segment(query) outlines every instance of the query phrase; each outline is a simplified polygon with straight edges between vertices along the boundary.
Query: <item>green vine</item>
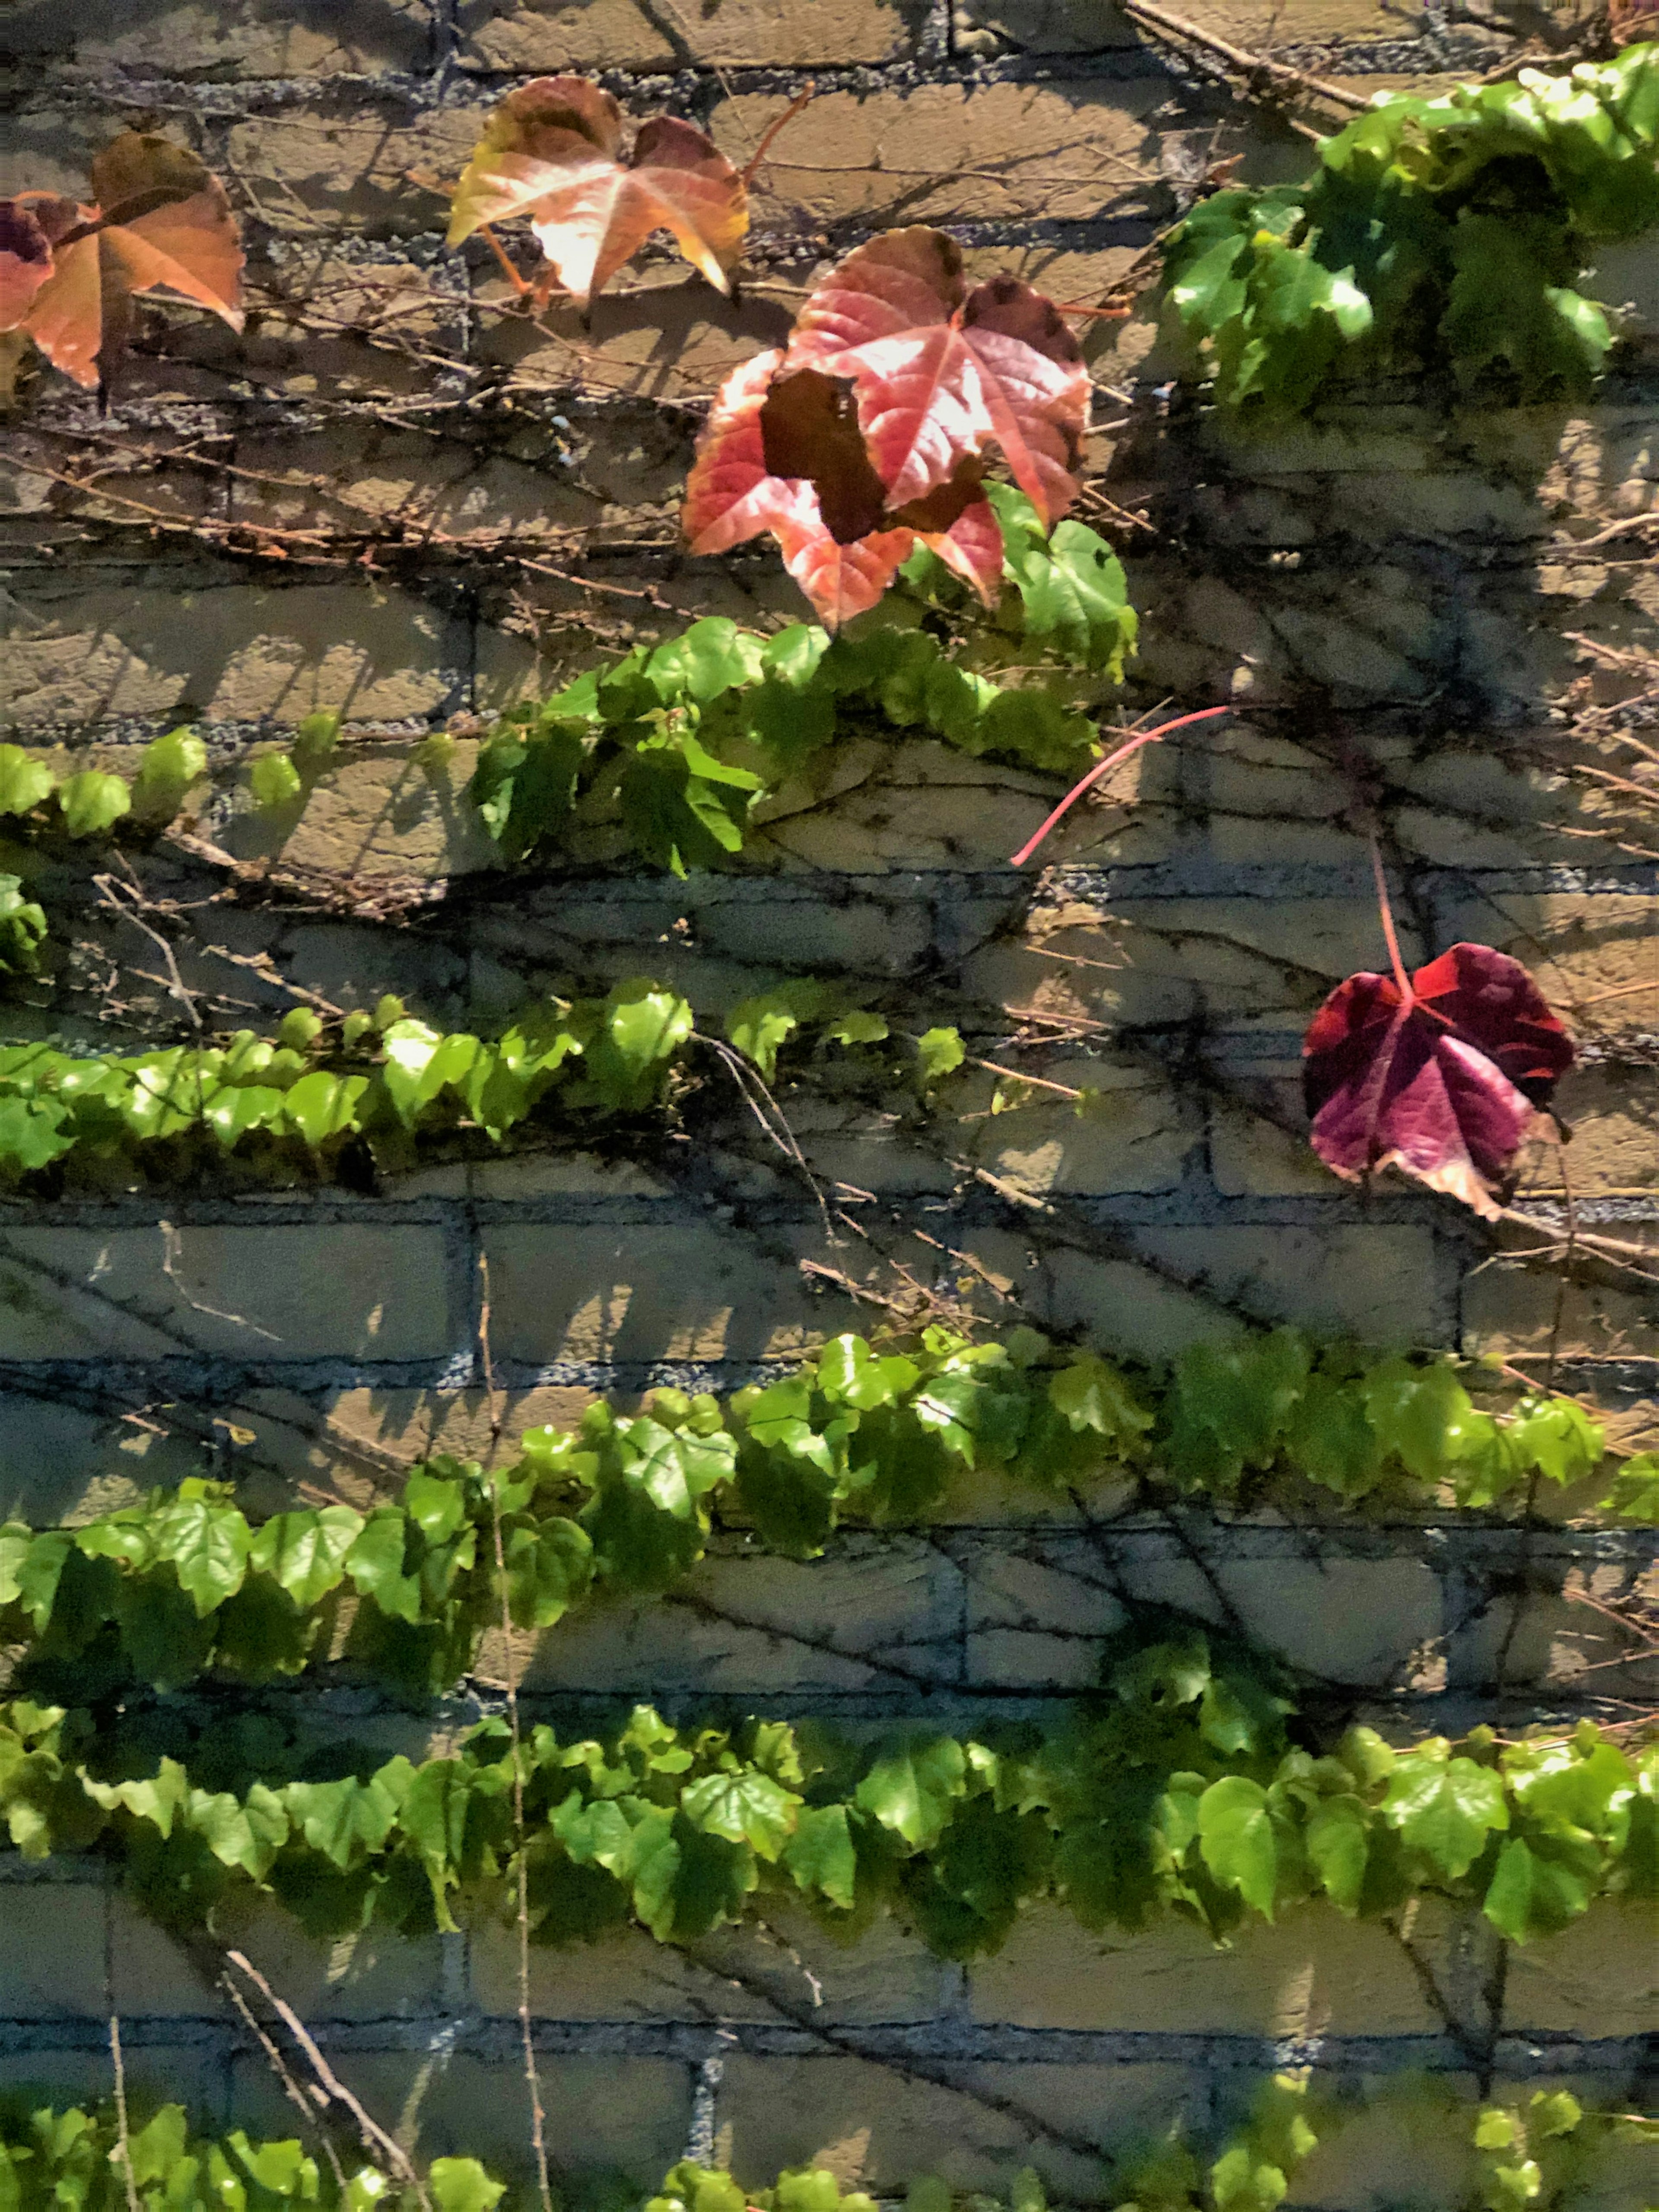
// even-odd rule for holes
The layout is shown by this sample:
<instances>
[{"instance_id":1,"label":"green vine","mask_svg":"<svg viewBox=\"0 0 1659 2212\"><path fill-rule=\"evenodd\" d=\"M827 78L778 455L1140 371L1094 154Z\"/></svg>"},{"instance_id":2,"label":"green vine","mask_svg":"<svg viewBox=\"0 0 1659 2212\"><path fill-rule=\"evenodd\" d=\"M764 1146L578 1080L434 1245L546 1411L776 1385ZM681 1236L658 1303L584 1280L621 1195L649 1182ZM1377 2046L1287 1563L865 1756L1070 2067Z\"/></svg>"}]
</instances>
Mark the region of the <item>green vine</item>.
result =
<instances>
[{"instance_id":1,"label":"green vine","mask_svg":"<svg viewBox=\"0 0 1659 2212\"><path fill-rule=\"evenodd\" d=\"M125 2130L114 2109L58 2108L15 2095L0 2108L0 2203L7 2212L126 2212L129 2174L143 2212L280 2212L300 2204L326 2212L415 2212L422 2200L406 2173L373 2163L320 2166L298 2138L252 2140L241 2130L218 2136L192 2134L183 2106L164 2104L139 2125ZM1198 2154L1178 2129L1162 2143L1113 2162L1112 2179L1131 2191L1116 2212L1274 2212L1292 2178L1349 2115L1303 2076L1280 2074L1262 2085L1249 2116L1212 2158ZM1457 2209L1534 2204L1542 2212L1567 2212L1595 2179L1590 2166L1607 2145L1649 2137L1652 2125L1638 2116L1586 2112L1568 2092L1537 2093L1527 2106L1478 2107L1472 2121L1462 2100L1436 2098L1436 2118L1469 2134L1486 2166L1482 2194ZM861 2191L842 2191L831 2172L817 2168L782 2172L767 2189L744 2189L727 2171L686 2161L676 2166L638 2212L877 2212L876 2201ZM509 2190L477 2158L436 2158L420 2178L434 2212L494 2212ZM1030 2168L1014 2176L1006 2199L975 2192L966 2211L1047 2212L1042 2179ZM951 2212L957 2198L941 2179L920 2176L908 2188L908 2212ZM1490 2140L1508 2128L1518 2144L1538 2142L1551 2170L1527 2176L1518 2152L1506 2167Z\"/></svg>"},{"instance_id":2,"label":"green vine","mask_svg":"<svg viewBox=\"0 0 1659 2212\"><path fill-rule=\"evenodd\" d=\"M1298 413L1337 386L1387 371L1450 372L1463 388L1516 402L1583 394L1602 366L1615 336L1605 309L1578 289L1601 245L1637 236L1659 219L1659 48L1649 44L1558 77L1523 70L1516 81L1458 88L1441 98L1388 98L1319 146L1319 167L1307 183L1220 191L1195 208L1166 241L1164 277L1172 315L1224 408L1267 419Z\"/></svg>"},{"instance_id":3,"label":"green vine","mask_svg":"<svg viewBox=\"0 0 1659 2212\"><path fill-rule=\"evenodd\" d=\"M1388 1915L1426 1890L1468 1901L1516 1942L1559 1931L1603 1896L1659 1894L1659 1745L1630 1754L1587 1722L1568 1738L1499 1743L1483 1728L1456 1746L1434 1736L1399 1751L1362 1726L1322 1756L1286 1726L1297 1710L1280 1676L1178 1620L1150 1638L1144 1626L1109 1645L1101 1692L1050 1723L1018 1723L963 1739L920 1725L856 1745L814 1723L750 1718L730 1729L673 1727L642 1705L612 1740L565 1742L540 1725L521 1739L528 1924L543 1944L592 1937L631 1919L663 1942L689 1941L743 1918L756 1897L793 1895L848 1939L890 1911L942 1955L965 1959L998 1948L1034 1899L1058 1897L1085 1927L1136 1927L1172 1911L1223 1941L1243 1922L1323 1897L1347 1917ZM516 1923L520 1907L512 1731L507 1720L486 1719L448 1757L373 1761L337 1744L310 1747L252 1715L190 1727L174 1707L123 1708L102 1727L88 1711L16 1699L0 1709L0 1805L15 1848L32 1859L98 1846L118 1859L142 1908L171 1926L200 1927L226 1895L251 1884L274 1895L315 1936L380 1922L407 1934L459 1927L459 1913Z\"/></svg>"},{"instance_id":4,"label":"green vine","mask_svg":"<svg viewBox=\"0 0 1659 2212\"><path fill-rule=\"evenodd\" d=\"M1054 773L1076 771L1098 744L1085 708L1097 705L1100 683L1117 684L1137 632L1121 564L1104 539L1075 520L1045 535L1023 494L991 486L1005 532L1006 595L995 617L964 624L964 593L925 549L906 566L910 596L891 599L833 641L822 629L797 623L763 638L725 618L707 618L655 647L640 646L543 702L513 708L489 727L468 793L484 829L510 861L544 857L574 842L615 846L676 873L721 864L743 849L755 808L829 744L862 732L925 732L972 756L992 755ZM0 812L76 839L106 834L127 817L155 830L210 773L206 747L192 730L178 729L145 746L135 781L103 769L59 776L36 752L0 744ZM304 719L291 748L259 753L246 769L248 791L258 809L292 806L337 758L340 716L323 712ZM416 763L434 773L448 757L453 740L439 733L416 748ZM995 678L1016 661L1021 674L1009 684Z\"/></svg>"},{"instance_id":5,"label":"green vine","mask_svg":"<svg viewBox=\"0 0 1659 2212\"><path fill-rule=\"evenodd\" d=\"M133 1680L174 1688L213 1668L252 1681L301 1673L344 1631L343 1655L412 1692L445 1689L471 1670L480 1637L501 1622L491 1534L501 1509L509 1617L522 1629L545 1630L598 1592L665 1593L702 1559L716 1512L733 1513L775 1553L816 1557L844 1518L899 1524L926 1517L957 1470L994 1468L1051 1495L1113 1474L1159 1490L1237 1501L1297 1476L1351 1503L1377 1496L1395 1504L1446 1495L1469 1507L1588 1479L1602 1466L1603 1432L1572 1400L1528 1396L1501 1417L1477 1409L1452 1363L1391 1358L1370 1364L1282 1330L1235 1347L1190 1346L1166 1377L1130 1376L1090 1352L1058 1352L1032 1330L977 1345L933 1325L898 1349L844 1334L785 1379L719 1401L660 1389L635 1417L597 1402L575 1430L531 1429L512 1469L488 1475L476 1464L437 1458L410 1472L398 1504L305 1506L251 1525L225 1485L198 1479L68 1529L0 1524L0 1643L17 1646L35 1687L87 1700ZM1659 1520L1659 1457L1628 1462L1601 1510ZM344 1596L357 1601L347 1626L337 1617Z\"/></svg>"}]
</instances>

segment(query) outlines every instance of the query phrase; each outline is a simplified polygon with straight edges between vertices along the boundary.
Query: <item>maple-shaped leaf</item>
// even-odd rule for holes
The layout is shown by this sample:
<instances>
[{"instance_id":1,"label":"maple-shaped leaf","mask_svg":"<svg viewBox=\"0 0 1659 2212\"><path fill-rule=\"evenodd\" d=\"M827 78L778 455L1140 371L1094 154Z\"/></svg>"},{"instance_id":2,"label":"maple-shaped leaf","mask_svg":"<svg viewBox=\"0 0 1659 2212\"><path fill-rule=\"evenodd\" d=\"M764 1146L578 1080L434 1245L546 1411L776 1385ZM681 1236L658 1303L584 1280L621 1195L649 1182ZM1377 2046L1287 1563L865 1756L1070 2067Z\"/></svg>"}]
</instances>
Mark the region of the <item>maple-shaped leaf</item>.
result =
<instances>
[{"instance_id":1,"label":"maple-shaped leaf","mask_svg":"<svg viewBox=\"0 0 1659 2212\"><path fill-rule=\"evenodd\" d=\"M241 329L240 283L244 258L239 230L222 187L196 155L159 136L129 131L94 158L90 176L97 204L86 208L47 194L21 196L52 244L53 271L36 292L20 324L54 366L88 389L106 380L130 335L134 295L162 292L206 307L237 331Z\"/></svg>"},{"instance_id":2,"label":"maple-shaped leaf","mask_svg":"<svg viewBox=\"0 0 1659 2212\"><path fill-rule=\"evenodd\" d=\"M719 553L766 531L778 541L787 571L805 592L827 630L875 605L915 546L916 533L906 526L874 527L882 519L881 485L871 471L854 425L850 441L836 412L830 379L775 380L784 356L775 349L755 356L728 377L712 405L688 482L682 526L693 553ZM822 485L805 471L815 465L821 470Z\"/></svg>"},{"instance_id":3,"label":"maple-shaped leaf","mask_svg":"<svg viewBox=\"0 0 1659 2212\"><path fill-rule=\"evenodd\" d=\"M953 479L963 459L995 444L1047 527L1066 511L1077 494L1073 476L1086 422L1090 383L1079 348L1054 305L1018 278L1004 276L969 290L963 280L961 249L943 232L921 226L884 233L857 250L818 281L801 310L783 368L787 376L808 368L851 382L867 453L894 508L923 498Z\"/></svg>"},{"instance_id":4,"label":"maple-shaped leaf","mask_svg":"<svg viewBox=\"0 0 1659 2212\"><path fill-rule=\"evenodd\" d=\"M1324 1002L1304 1039L1304 1087L1314 1151L1337 1173L1352 1181L1391 1164L1494 1219L1501 1212L1493 1194L1504 1182L1534 1117L1576 1056L1573 1043L1521 963L1488 947L1462 942L1417 971L1404 994L1394 976L1364 972L1347 978Z\"/></svg>"},{"instance_id":5,"label":"maple-shaped leaf","mask_svg":"<svg viewBox=\"0 0 1659 2212\"><path fill-rule=\"evenodd\" d=\"M10 331L21 323L38 290L52 272L52 241L35 210L22 199L0 200L0 331Z\"/></svg>"},{"instance_id":6,"label":"maple-shaped leaf","mask_svg":"<svg viewBox=\"0 0 1659 2212\"><path fill-rule=\"evenodd\" d=\"M525 216L563 288L584 307L655 229L669 229L684 257L721 292L727 292L749 219L744 179L701 130L671 117L657 116L641 126L626 163L619 159L623 132L622 108L611 94L579 76L540 78L510 93L498 104L463 173L453 201L448 243L454 246L483 226Z\"/></svg>"}]
</instances>

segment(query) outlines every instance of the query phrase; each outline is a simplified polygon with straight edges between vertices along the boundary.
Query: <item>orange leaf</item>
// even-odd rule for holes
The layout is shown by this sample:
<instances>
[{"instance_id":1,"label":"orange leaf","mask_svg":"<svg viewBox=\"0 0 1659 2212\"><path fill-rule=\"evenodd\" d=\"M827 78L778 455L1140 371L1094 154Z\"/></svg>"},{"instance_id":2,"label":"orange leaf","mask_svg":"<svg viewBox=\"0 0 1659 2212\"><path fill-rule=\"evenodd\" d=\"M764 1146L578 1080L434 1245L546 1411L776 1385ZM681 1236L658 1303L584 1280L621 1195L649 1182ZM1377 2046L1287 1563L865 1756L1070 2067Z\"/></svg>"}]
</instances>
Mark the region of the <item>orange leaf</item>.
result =
<instances>
[{"instance_id":1,"label":"orange leaf","mask_svg":"<svg viewBox=\"0 0 1659 2212\"><path fill-rule=\"evenodd\" d=\"M0 200L0 331L13 331L22 320L36 293L51 275L53 264L51 240L35 210L21 199Z\"/></svg>"},{"instance_id":2,"label":"orange leaf","mask_svg":"<svg viewBox=\"0 0 1659 2212\"><path fill-rule=\"evenodd\" d=\"M896 508L926 496L953 477L963 457L997 445L1046 526L1059 518L1077 495L1073 476L1086 422L1090 385L1079 346L1052 304L1018 279L1005 276L967 291L959 247L945 234L921 226L884 234L854 252L817 284L800 313L784 367L789 373L810 368L852 381L868 455Z\"/></svg>"},{"instance_id":3,"label":"orange leaf","mask_svg":"<svg viewBox=\"0 0 1659 2212\"><path fill-rule=\"evenodd\" d=\"M204 306L236 330L241 329L240 279L244 258L238 228L222 187L195 155L158 136L126 132L93 161L92 179L100 205L88 209L45 195L33 197L33 210L56 245L52 275L38 290L21 325L53 365L89 389L108 378L130 333L133 295L160 291Z\"/></svg>"},{"instance_id":4,"label":"orange leaf","mask_svg":"<svg viewBox=\"0 0 1659 2212\"><path fill-rule=\"evenodd\" d=\"M525 215L565 289L584 306L657 228L670 230L684 257L721 291L726 293L747 226L747 196L742 178L702 131L673 118L656 117L641 127L626 165L618 159L623 118L613 96L577 76L541 78L507 94L497 106L461 178L453 204L448 243L456 246L483 225Z\"/></svg>"}]
</instances>

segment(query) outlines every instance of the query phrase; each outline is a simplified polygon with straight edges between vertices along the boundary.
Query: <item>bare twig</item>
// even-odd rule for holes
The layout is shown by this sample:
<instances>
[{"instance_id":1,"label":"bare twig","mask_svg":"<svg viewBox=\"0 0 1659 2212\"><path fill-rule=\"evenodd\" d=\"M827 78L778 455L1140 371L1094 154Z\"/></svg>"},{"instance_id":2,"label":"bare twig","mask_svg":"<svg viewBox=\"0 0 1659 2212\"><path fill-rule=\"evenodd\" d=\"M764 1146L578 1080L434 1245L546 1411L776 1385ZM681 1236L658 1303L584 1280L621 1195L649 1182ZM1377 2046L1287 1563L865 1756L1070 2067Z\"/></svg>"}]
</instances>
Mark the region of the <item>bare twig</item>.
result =
<instances>
[{"instance_id":1,"label":"bare twig","mask_svg":"<svg viewBox=\"0 0 1659 2212\"><path fill-rule=\"evenodd\" d=\"M1122 0L1123 10L1133 18L1212 52L1247 75L1267 78L1290 90L1312 93L1344 110L1362 113L1370 106L1367 100L1328 81L1294 68L1252 53L1225 40L1209 29L1146 0Z\"/></svg>"},{"instance_id":2,"label":"bare twig","mask_svg":"<svg viewBox=\"0 0 1659 2212\"><path fill-rule=\"evenodd\" d=\"M267 1979L240 1950L230 1949L225 1954L228 1962L250 1980L275 2010L302 2051L326 2100L341 2104L353 2118L368 2146L385 2156L394 2172L415 2194L424 2212L434 2212L426 2183L407 2153L371 2115L335 2072L296 2011L277 1995Z\"/></svg>"},{"instance_id":3,"label":"bare twig","mask_svg":"<svg viewBox=\"0 0 1659 2212\"><path fill-rule=\"evenodd\" d=\"M504 1652L506 1700L513 1764L512 1804L516 1882L517 1996L525 2078L531 2107L532 2144L542 2212L554 2212L545 2134L545 2112L535 2052L532 2013L527 1838L524 1806L524 1783L518 1688L518 1669L505 1553L499 1469L492 1466L489 1475L493 1543ZM488 1257L481 1251L478 1264L482 1290L477 1338L489 1401L492 1443L498 1440L503 1425L495 1378L489 1334L491 1297Z\"/></svg>"},{"instance_id":4,"label":"bare twig","mask_svg":"<svg viewBox=\"0 0 1659 2212\"><path fill-rule=\"evenodd\" d=\"M319 2125L317 2114L283 2058L279 2047L251 2008L229 1973L218 1976L218 1985L230 2000L251 2033L259 2043L286 2096L300 2112L309 2134L320 2142L343 2197L347 2186L343 2167L329 2133ZM325 1502L335 1502L331 1495Z\"/></svg>"},{"instance_id":5,"label":"bare twig","mask_svg":"<svg viewBox=\"0 0 1659 2212\"><path fill-rule=\"evenodd\" d=\"M112 2010L108 2022L118 2131L118 2160L123 2177L128 2212L141 2212L131 2153L124 2064L118 2014Z\"/></svg>"}]
</instances>

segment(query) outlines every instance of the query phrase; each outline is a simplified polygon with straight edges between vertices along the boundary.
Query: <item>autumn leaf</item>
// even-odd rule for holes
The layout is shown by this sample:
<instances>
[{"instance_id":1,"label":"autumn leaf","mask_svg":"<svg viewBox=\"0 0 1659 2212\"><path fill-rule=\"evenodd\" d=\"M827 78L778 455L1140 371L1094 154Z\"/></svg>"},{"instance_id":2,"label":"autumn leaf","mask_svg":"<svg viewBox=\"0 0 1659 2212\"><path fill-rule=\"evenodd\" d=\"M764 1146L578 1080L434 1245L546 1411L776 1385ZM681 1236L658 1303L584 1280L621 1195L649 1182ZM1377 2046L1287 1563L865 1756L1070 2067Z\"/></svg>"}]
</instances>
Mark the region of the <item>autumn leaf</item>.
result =
<instances>
[{"instance_id":1,"label":"autumn leaf","mask_svg":"<svg viewBox=\"0 0 1659 2212\"><path fill-rule=\"evenodd\" d=\"M1576 1056L1572 1042L1520 963L1488 947L1463 942L1416 972L1405 992L1393 976L1362 972L1342 982L1320 1009L1304 1039L1304 1089L1315 1152L1338 1174L1352 1181L1391 1164L1493 1218L1501 1212L1493 1194L1504 1182L1534 1117Z\"/></svg>"},{"instance_id":2,"label":"autumn leaf","mask_svg":"<svg viewBox=\"0 0 1659 2212\"><path fill-rule=\"evenodd\" d=\"M720 290L726 293L747 225L747 196L743 179L702 131L671 117L654 117L641 127L626 164L620 160L623 112L612 95L578 76L536 79L501 100L463 173L453 201L447 242L454 246L484 225L526 216L564 289L584 306L657 228L672 232L684 256Z\"/></svg>"},{"instance_id":3,"label":"autumn leaf","mask_svg":"<svg viewBox=\"0 0 1659 2212\"><path fill-rule=\"evenodd\" d=\"M907 528L869 529L844 541L826 523L818 488L805 473L784 475L773 465L774 454L790 468L805 470L817 454L826 473L825 492L841 529L850 530L881 517L880 485L863 463L875 489L872 501L858 474L862 447L855 436L849 448L833 421L821 419L822 449L813 447L811 426L799 399L781 386L782 405L770 441L765 421L782 354L776 349L755 356L727 378L711 409L688 482L682 525L693 553L718 553L769 530L780 545L787 568L829 629L875 604L915 546L915 533ZM829 380L819 378L813 384L830 391Z\"/></svg>"},{"instance_id":4,"label":"autumn leaf","mask_svg":"<svg viewBox=\"0 0 1659 2212\"><path fill-rule=\"evenodd\" d=\"M88 389L106 380L131 333L132 297L159 291L204 306L236 330L241 329L240 280L244 258L238 228L222 186L195 155L158 136L129 132L116 139L91 165L95 205L82 208L50 194L22 196L52 246L52 273L37 289L20 324L54 366Z\"/></svg>"},{"instance_id":5,"label":"autumn leaf","mask_svg":"<svg viewBox=\"0 0 1659 2212\"><path fill-rule=\"evenodd\" d=\"M22 321L38 290L52 272L52 241L36 211L23 199L0 200L0 331L12 331Z\"/></svg>"},{"instance_id":6,"label":"autumn leaf","mask_svg":"<svg viewBox=\"0 0 1659 2212\"><path fill-rule=\"evenodd\" d=\"M896 509L952 482L963 460L995 445L1047 527L1066 510L1078 492L1073 476L1086 421L1090 383L1079 346L1052 303L1016 277L1003 276L969 290L963 279L961 248L942 232L920 226L883 234L848 256L815 285L798 319L783 368L785 377L809 369L851 382L867 453Z\"/></svg>"}]
</instances>

